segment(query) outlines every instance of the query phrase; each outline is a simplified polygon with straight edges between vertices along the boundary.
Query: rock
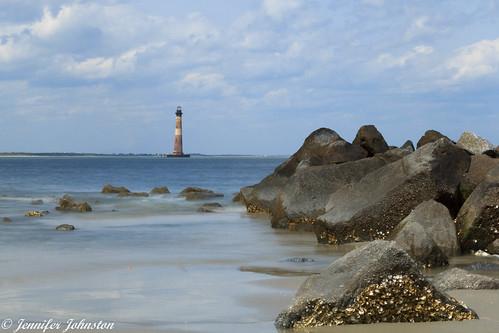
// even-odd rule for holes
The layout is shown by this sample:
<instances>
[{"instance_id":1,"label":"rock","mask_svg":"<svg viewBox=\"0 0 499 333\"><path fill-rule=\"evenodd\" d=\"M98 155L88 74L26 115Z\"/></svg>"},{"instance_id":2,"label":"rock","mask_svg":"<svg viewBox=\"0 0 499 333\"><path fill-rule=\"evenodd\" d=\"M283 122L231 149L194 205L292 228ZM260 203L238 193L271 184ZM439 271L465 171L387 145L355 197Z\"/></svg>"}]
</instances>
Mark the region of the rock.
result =
<instances>
[{"instance_id":1,"label":"rock","mask_svg":"<svg viewBox=\"0 0 499 333\"><path fill-rule=\"evenodd\" d=\"M169 194L170 192L168 188L169 187L164 186L162 187L154 187L151 191L150 193L153 194Z\"/></svg>"},{"instance_id":2,"label":"rock","mask_svg":"<svg viewBox=\"0 0 499 333\"><path fill-rule=\"evenodd\" d=\"M64 195L60 200L59 198L59 206L56 207L56 210L60 211L71 212L91 212L92 210L91 206L86 202L76 202L72 197L68 195Z\"/></svg>"},{"instance_id":3,"label":"rock","mask_svg":"<svg viewBox=\"0 0 499 333\"><path fill-rule=\"evenodd\" d=\"M29 211L25 213L25 216L28 217L41 217L45 216L47 212L43 211Z\"/></svg>"},{"instance_id":4,"label":"rock","mask_svg":"<svg viewBox=\"0 0 499 333\"><path fill-rule=\"evenodd\" d=\"M407 150L414 153L415 149L413 142L410 140L408 140L399 148Z\"/></svg>"},{"instance_id":5,"label":"rock","mask_svg":"<svg viewBox=\"0 0 499 333\"><path fill-rule=\"evenodd\" d=\"M454 222L447 208L443 205L433 200L429 200L423 202L414 209L396 228L393 233L395 241L406 244L403 248L411 255L419 250L411 242L422 238L425 234L440 251L447 257L458 255L460 251ZM409 230L418 231L419 235L412 235ZM420 225L418 227L410 227L414 224ZM415 255L418 259L422 256Z\"/></svg>"},{"instance_id":6,"label":"rock","mask_svg":"<svg viewBox=\"0 0 499 333\"><path fill-rule=\"evenodd\" d=\"M384 166L368 174L357 182L343 187L332 194L326 207L326 213L318 217L314 230L320 243L337 244L360 241L369 241L375 239L385 239L400 222L417 206L424 201L433 199L444 204L455 213L459 203L457 189L463 174L469 169L470 157L468 153L448 140L444 138L425 146L397 161Z\"/></svg>"},{"instance_id":7,"label":"rock","mask_svg":"<svg viewBox=\"0 0 499 333\"><path fill-rule=\"evenodd\" d=\"M12 221L13 220L8 217L5 217L1 220L5 223L11 223Z\"/></svg>"},{"instance_id":8,"label":"rock","mask_svg":"<svg viewBox=\"0 0 499 333\"><path fill-rule=\"evenodd\" d=\"M465 202L459 212L456 221L459 241L463 250L485 250L489 244L499 237L499 167L496 167L487 174L484 181L479 184Z\"/></svg>"},{"instance_id":9,"label":"rock","mask_svg":"<svg viewBox=\"0 0 499 333\"><path fill-rule=\"evenodd\" d=\"M490 171L496 167L499 167L499 159L495 159L490 157L486 155L475 155L471 157L471 162L470 167L468 171L464 176L462 180L459 188L463 203L467 199L478 185L480 183L484 180L489 171Z\"/></svg>"},{"instance_id":10,"label":"rock","mask_svg":"<svg viewBox=\"0 0 499 333\"><path fill-rule=\"evenodd\" d=\"M450 139L445 136L441 133L437 131L433 130L429 130L425 132L425 133L419 140L417 144L417 148L419 148L429 143L435 142L436 141L442 138L447 138L450 142Z\"/></svg>"},{"instance_id":11,"label":"rock","mask_svg":"<svg viewBox=\"0 0 499 333\"><path fill-rule=\"evenodd\" d=\"M243 202L243 198L241 192L239 192L235 194L232 199L232 202Z\"/></svg>"},{"instance_id":12,"label":"rock","mask_svg":"<svg viewBox=\"0 0 499 333\"><path fill-rule=\"evenodd\" d=\"M31 205L40 205L44 204L44 201L40 199L36 199L38 200L33 200L31 201Z\"/></svg>"},{"instance_id":13,"label":"rock","mask_svg":"<svg viewBox=\"0 0 499 333\"><path fill-rule=\"evenodd\" d=\"M484 151L483 154L488 156L492 158L499 158L499 146L495 148L496 149Z\"/></svg>"},{"instance_id":14,"label":"rock","mask_svg":"<svg viewBox=\"0 0 499 333\"><path fill-rule=\"evenodd\" d=\"M213 198L218 197L223 197L224 195L210 190L197 187L186 187L180 194L180 196L185 198L187 200L201 200Z\"/></svg>"},{"instance_id":15,"label":"rock","mask_svg":"<svg viewBox=\"0 0 499 333\"><path fill-rule=\"evenodd\" d=\"M295 257L291 258L287 258L285 261L287 262L298 263L305 263L314 262L316 261L312 258L300 257Z\"/></svg>"},{"instance_id":16,"label":"rock","mask_svg":"<svg viewBox=\"0 0 499 333\"><path fill-rule=\"evenodd\" d=\"M489 244L487 248L487 252L491 254L499 255L499 238L498 238L493 241L493 242Z\"/></svg>"},{"instance_id":17,"label":"rock","mask_svg":"<svg viewBox=\"0 0 499 333\"><path fill-rule=\"evenodd\" d=\"M357 160L367 157L368 153L362 147L348 143L333 130L325 128L321 128L308 135L300 149L284 162L276 168L272 174L264 178L260 183L240 189L243 203L245 204L249 213L269 212L276 203L278 195L287 181L297 170L301 170L309 167L323 165L341 163Z\"/></svg>"},{"instance_id":18,"label":"rock","mask_svg":"<svg viewBox=\"0 0 499 333\"><path fill-rule=\"evenodd\" d=\"M303 144L298 151L294 154L286 161L276 168L275 174L280 176L289 177L294 174L298 167L304 167L321 165L339 163L356 160L367 157L368 153L362 147L348 143L333 130L326 128L321 128L311 133L305 140Z\"/></svg>"},{"instance_id":19,"label":"rock","mask_svg":"<svg viewBox=\"0 0 499 333\"><path fill-rule=\"evenodd\" d=\"M102 189L101 193L108 194L112 194L127 193L131 191L125 187L121 186L117 187L110 184L106 184Z\"/></svg>"},{"instance_id":20,"label":"rock","mask_svg":"<svg viewBox=\"0 0 499 333\"><path fill-rule=\"evenodd\" d=\"M499 289L499 279L494 278L478 274L468 272L468 271L458 268L452 268L441 273L435 276L432 281L434 285L438 288L443 291L457 289L471 289L475 290L486 289Z\"/></svg>"},{"instance_id":21,"label":"rock","mask_svg":"<svg viewBox=\"0 0 499 333\"><path fill-rule=\"evenodd\" d=\"M490 142L485 139L480 137L474 133L470 132L464 132L459 139L457 143L458 145L476 155L482 154L483 152L494 149L494 146Z\"/></svg>"},{"instance_id":22,"label":"rock","mask_svg":"<svg viewBox=\"0 0 499 333\"><path fill-rule=\"evenodd\" d=\"M146 192L120 192L118 195L118 197L149 197L149 194Z\"/></svg>"},{"instance_id":23,"label":"rock","mask_svg":"<svg viewBox=\"0 0 499 333\"><path fill-rule=\"evenodd\" d=\"M220 203L214 202L212 203L206 203L202 205L202 206L198 208L198 212L209 213L216 212L216 210L221 208L223 207Z\"/></svg>"},{"instance_id":24,"label":"rock","mask_svg":"<svg viewBox=\"0 0 499 333\"><path fill-rule=\"evenodd\" d=\"M328 268L317 275L310 276L301 286L291 307L280 314L275 321L276 328L289 329L350 324L367 324L385 322L413 322L459 320L478 319L477 313L436 288L424 277L415 261L394 242L375 241L354 250L332 263Z\"/></svg>"},{"instance_id":25,"label":"rock","mask_svg":"<svg viewBox=\"0 0 499 333\"><path fill-rule=\"evenodd\" d=\"M378 153L383 153L390 149L383 136L377 129L374 125L364 125L359 129L355 138L353 142L354 145L358 145L365 149L368 152L369 156L373 156Z\"/></svg>"},{"instance_id":26,"label":"rock","mask_svg":"<svg viewBox=\"0 0 499 333\"><path fill-rule=\"evenodd\" d=\"M67 224L62 224L56 227L57 232L58 231L71 231L75 230L75 227L73 225Z\"/></svg>"},{"instance_id":27,"label":"rock","mask_svg":"<svg viewBox=\"0 0 499 333\"><path fill-rule=\"evenodd\" d=\"M372 157L346 163L311 167L302 170L298 170L286 183L279 194L275 206L271 207L272 222L272 226L276 228L288 228L304 230L311 230L316 221L317 217L325 213L326 206L331 195L342 187L357 181L369 173L385 165L397 160L410 153L406 151L398 149L388 151L383 154L378 154Z\"/></svg>"}]
</instances>

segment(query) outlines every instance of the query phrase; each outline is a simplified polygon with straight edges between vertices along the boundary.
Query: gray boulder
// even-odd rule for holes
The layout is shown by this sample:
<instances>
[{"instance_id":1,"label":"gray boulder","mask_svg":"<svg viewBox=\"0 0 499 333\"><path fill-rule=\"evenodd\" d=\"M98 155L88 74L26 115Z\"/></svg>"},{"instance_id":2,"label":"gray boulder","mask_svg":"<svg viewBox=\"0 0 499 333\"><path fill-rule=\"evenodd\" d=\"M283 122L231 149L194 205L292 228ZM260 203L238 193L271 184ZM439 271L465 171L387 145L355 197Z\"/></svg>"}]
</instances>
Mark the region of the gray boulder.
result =
<instances>
[{"instance_id":1,"label":"gray boulder","mask_svg":"<svg viewBox=\"0 0 499 333\"><path fill-rule=\"evenodd\" d=\"M261 182L255 185L241 188L241 195L242 201L246 206L248 212L251 213L262 213L260 212L270 213L270 211L275 204L279 193L286 183L289 178L273 174L271 174L263 179Z\"/></svg>"},{"instance_id":2,"label":"gray boulder","mask_svg":"<svg viewBox=\"0 0 499 333\"><path fill-rule=\"evenodd\" d=\"M468 272L468 271L458 268L452 268L441 273L435 276L432 281L434 285L438 288L443 291L457 289L471 289L475 290L486 289L499 289L499 279L494 278L478 274Z\"/></svg>"},{"instance_id":3,"label":"gray boulder","mask_svg":"<svg viewBox=\"0 0 499 333\"><path fill-rule=\"evenodd\" d=\"M496 167L499 167L499 159L492 158L486 155L475 155L471 157L471 162L470 167L468 171L464 176L461 182L460 187L460 193L464 202L471 194L474 190L485 178L488 173L489 172Z\"/></svg>"},{"instance_id":4,"label":"gray boulder","mask_svg":"<svg viewBox=\"0 0 499 333\"><path fill-rule=\"evenodd\" d=\"M358 131L356 136L353 142L354 145L358 145L365 149L368 152L369 156L373 156L378 153L383 153L390 149L383 136L377 129L374 125L366 125L361 127Z\"/></svg>"},{"instance_id":5,"label":"gray boulder","mask_svg":"<svg viewBox=\"0 0 499 333\"><path fill-rule=\"evenodd\" d=\"M486 151L494 149L494 145L485 139L480 137L474 133L470 132L464 132L458 140L457 144L474 154L478 155L483 153Z\"/></svg>"},{"instance_id":6,"label":"gray boulder","mask_svg":"<svg viewBox=\"0 0 499 333\"><path fill-rule=\"evenodd\" d=\"M462 250L485 250L489 244L499 237L499 167L496 167L487 174L484 181L479 184L465 202L459 212L456 221L459 242L460 241Z\"/></svg>"},{"instance_id":7,"label":"gray boulder","mask_svg":"<svg viewBox=\"0 0 499 333\"><path fill-rule=\"evenodd\" d=\"M219 197L225 196L221 193L217 193L211 190L201 188L197 187L188 187L181 191L182 192L178 195L182 197L183 197L187 200L202 200L214 198Z\"/></svg>"},{"instance_id":8,"label":"gray boulder","mask_svg":"<svg viewBox=\"0 0 499 333\"><path fill-rule=\"evenodd\" d=\"M433 143L428 144L402 159L387 165L368 174L357 182L343 187L339 190L332 194L326 207L326 213L318 217L314 230L320 243L338 244L359 241L369 241L375 239L385 239L400 222L417 206L424 201L434 199L456 210L459 203L457 190L463 174L469 169L470 157L468 153L448 140L444 138Z\"/></svg>"},{"instance_id":9,"label":"gray boulder","mask_svg":"<svg viewBox=\"0 0 499 333\"><path fill-rule=\"evenodd\" d=\"M385 165L400 159L410 153L406 151L398 149L394 149L382 154L378 154L372 157L346 163L311 167L302 170L298 170L287 182L283 187L275 206L271 208L272 222L272 227L306 230L311 230L317 217L325 213L325 208L332 193L333 193L345 185L350 184L357 181L367 174Z\"/></svg>"},{"instance_id":10,"label":"gray boulder","mask_svg":"<svg viewBox=\"0 0 499 333\"><path fill-rule=\"evenodd\" d=\"M433 130L429 130L424 133L424 134L419 140L417 144L417 148L419 148L429 143L435 142L436 141L442 138L450 139L441 133L437 131Z\"/></svg>"},{"instance_id":11,"label":"gray boulder","mask_svg":"<svg viewBox=\"0 0 499 333\"><path fill-rule=\"evenodd\" d=\"M334 262L325 270L317 275L313 275L306 280L299 289L292 305L278 316L275 322L276 328L299 328L353 324L367 324L385 322L417 322L478 319L476 313L451 297L435 288L422 274L417 263L402 249L397 246L395 242L375 241L350 252Z\"/></svg>"},{"instance_id":12,"label":"gray boulder","mask_svg":"<svg viewBox=\"0 0 499 333\"><path fill-rule=\"evenodd\" d=\"M410 140L408 140L399 148L407 150L414 153L415 149L413 142Z\"/></svg>"}]
</instances>

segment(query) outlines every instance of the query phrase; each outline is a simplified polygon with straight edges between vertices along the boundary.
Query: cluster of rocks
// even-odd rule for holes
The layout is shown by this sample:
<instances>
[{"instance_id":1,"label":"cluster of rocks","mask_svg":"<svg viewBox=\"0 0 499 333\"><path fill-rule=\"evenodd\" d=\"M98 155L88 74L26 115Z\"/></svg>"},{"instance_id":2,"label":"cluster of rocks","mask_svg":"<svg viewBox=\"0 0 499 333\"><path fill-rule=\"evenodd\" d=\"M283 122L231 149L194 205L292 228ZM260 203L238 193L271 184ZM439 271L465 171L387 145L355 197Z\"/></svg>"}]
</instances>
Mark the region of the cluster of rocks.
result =
<instances>
[{"instance_id":1,"label":"cluster of rocks","mask_svg":"<svg viewBox=\"0 0 499 333\"><path fill-rule=\"evenodd\" d=\"M168 187L164 186L158 187L154 187L149 193L145 192L134 192L130 191L127 187L121 186L114 186L110 184L105 184L100 193L107 194L116 194L120 197L149 197L149 195L155 195L170 194Z\"/></svg>"},{"instance_id":2,"label":"cluster of rocks","mask_svg":"<svg viewBox=\"0 0 499 333\"><path fill-rule=\"evenodd\" d=\"M59 199L59 206L56 207L56 210L60 211L71 212L91 212L92 208L88 202L76 202L72 197L68 195L64 195L63 197Z\"/></svg>"},{"instance_id":3,"label":"cluster of rocks","mask_svg":"<svg viewBox=\"0 0 499 333\"><path fill-rule=\"evenodd\" d=\"M426 131L415 146L410 140L399 148L388 145L383 136L373 125L362 126L351 144L331 129L324 128L318 129L309 135L300 149L259 183L242 189L233 200L245 204L248 213L269 213L272 227L314 231L319 242L334 245L355 242L370 242L365 246L349 253L332 264L326 271L311 277L302 285L292 306L277 317L276 326L280 328L291 328L362 323L391 322L404 322L476 319L477 314L446 294L444 290L453 289L499 288L499 280L454 269L435 277L434 285L422 274L420 267L446 266L450 258L464 252L484 250L497 252L499 241L499 160L496 149L488 141L466 131L457 142L434 130Z\"/></svg>"},{"instance_id":4,"label":"cluster of rocks","mask_svg":"<svg viewBox=\"0 0 499 333\"><path fill-rule=\"evenodd\" d=\"M399 148L389 146L380 132L372 124L360 128L353 142L349 143L334 131L326 128L318 129L309 135L300 149L258 184L242 188L236 199L244 204L250 213L269 213L272 227L314 231L320 243L338 244L383 239L395 240L417 260L428 266L446 265L449 257L464 251L486 250L499 236L499 159L491 157L491 151L496 149L488 141L466 131L456 143L437 131L428 130L417 143L417 150L410 140Z\"/></svg>"}]
</instances>

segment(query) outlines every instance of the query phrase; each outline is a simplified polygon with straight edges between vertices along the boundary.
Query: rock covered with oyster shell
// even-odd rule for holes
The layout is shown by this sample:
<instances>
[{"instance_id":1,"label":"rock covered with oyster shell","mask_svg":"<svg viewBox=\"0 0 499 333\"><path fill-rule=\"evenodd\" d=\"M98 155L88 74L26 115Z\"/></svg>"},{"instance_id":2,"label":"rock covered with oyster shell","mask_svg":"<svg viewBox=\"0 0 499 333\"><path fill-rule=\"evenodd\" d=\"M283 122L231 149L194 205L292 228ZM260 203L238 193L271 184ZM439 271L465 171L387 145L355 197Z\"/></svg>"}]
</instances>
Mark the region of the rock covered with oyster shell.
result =
<instances>
[{"instance_id":1,"label":"rock covered with oyster shell","mask_svg":"<svg viewBox=\"0 0 499 333\"><path fill-rule=\"evenodd\" d=\"M417 322L479 319L475 312L448 295L438 290L423 276L417 263L402 249L395 242L381 241L372 241L361 248L355 249L333 263L320 274L309 277L300 288L291 307L279 314L275 322L276 328L297 328L354 324L363 324L385 322Z\"/></svg>"}]
</instances>

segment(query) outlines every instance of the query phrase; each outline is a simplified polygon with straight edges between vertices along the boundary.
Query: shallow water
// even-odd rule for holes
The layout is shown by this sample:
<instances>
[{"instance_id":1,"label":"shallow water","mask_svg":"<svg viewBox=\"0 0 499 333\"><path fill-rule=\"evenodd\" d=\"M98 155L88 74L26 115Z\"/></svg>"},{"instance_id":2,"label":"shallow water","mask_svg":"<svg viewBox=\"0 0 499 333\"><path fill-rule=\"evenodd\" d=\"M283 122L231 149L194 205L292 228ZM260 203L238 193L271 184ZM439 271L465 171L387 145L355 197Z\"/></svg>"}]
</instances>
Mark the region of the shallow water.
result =
<instances>
[{"instance_id":1,"label":"shallow water","mask_svg":"<svg viewBox=\"0 0 499 333\"><path fill-rule=\"evenodd\" d=\"M13 223L0 223L0 318L39 320L52 318L65 322L68 318L114 321L118 331L217 332L274 332L273 321L277 313L289 304L297 288L309 274L317 273L348 249L317 245L312 234L272 230L267 219L249 217L241 206L230 203L231 196L242 186L256 182L271 171L282 159L262 158L195 158L183 160L170 160L150 158L0 158L0 217L10 216ZM399 332L402 327L409 332L437 332L498 331L499 293L466 292L458 297L477 310L483 320L467 323L446 323L407 325L374 325L325 329L332 332ZM224 192L223 209L220 213L202 214L195 212L201 202L188 202L175 196L183 188L192 184ZM135 191L149 191L153 186L168 185L174 194L146 198L119 198L98 193L104 183L123 185ZM54 210L56 199L66 192L80 199L88 200L94 209L93 213L60 213ZM496 259L461 257L452 264L466 266L477 262L486 263L474 267L494 276ZM49 210L50 214L41 218L27 218L22 215L28 209ZM74 232L55 232L55 226L63 223L74 224L78 229ZM310 262L295 262L287 260L294 257L312 258ZM45 203L37 207L31 204L32 199L42 199Z\"/></svg>"}]
</instances>

